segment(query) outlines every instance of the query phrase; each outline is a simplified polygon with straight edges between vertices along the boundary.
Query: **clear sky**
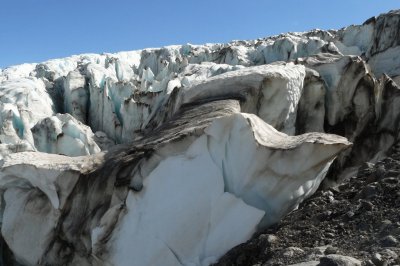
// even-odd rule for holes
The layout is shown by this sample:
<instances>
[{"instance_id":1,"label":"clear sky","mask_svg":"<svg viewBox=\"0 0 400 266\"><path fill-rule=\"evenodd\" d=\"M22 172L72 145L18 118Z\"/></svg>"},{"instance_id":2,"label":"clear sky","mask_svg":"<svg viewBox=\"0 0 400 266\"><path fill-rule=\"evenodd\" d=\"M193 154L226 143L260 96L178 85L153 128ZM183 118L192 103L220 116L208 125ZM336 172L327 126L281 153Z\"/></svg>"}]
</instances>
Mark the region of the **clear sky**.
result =
<instances>
[{"instance_id":1,"label":"clear sky","mask_svg":"<svg viewBox=\"0 0 400 266\"><path fill-rule=\"evenodd\" d=\"M371 17L390 10L400 8L400 0L246 0L201 0L197 1L185 0L149 0L145 1L119 0L0 0L0 68L26 62L40 62L45 60L83 53L115 52L176 44L192 43L197 44L217 42L226 42L237 39L254 39L290 31L303 31L315 28L326 29L336 29L351 24L359 24Z\"/></svg>"}]
</instances>

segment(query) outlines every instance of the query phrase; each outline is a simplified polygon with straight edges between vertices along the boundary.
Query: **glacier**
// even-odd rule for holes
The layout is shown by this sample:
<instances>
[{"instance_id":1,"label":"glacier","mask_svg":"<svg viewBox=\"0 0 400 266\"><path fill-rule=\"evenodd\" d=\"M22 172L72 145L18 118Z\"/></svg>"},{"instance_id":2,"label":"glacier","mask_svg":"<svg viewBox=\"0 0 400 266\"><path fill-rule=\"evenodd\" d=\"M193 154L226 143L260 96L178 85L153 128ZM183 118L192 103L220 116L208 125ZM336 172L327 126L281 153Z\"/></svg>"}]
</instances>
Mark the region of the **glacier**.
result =
<instances>
[{"instance_id":1,"label":"glacier","mask_svg":"<svg viewBox=\"0 0 400 266\"><path fill-rule=\"evenodd\" d=\"M208 265L215 262L231 248L246 241L258 230L274 224L317 190L319 186L345 177L363 162L381 159L399 139L400 59L400 11L393 11L367 20L363 25L354 25L338 30L316 30L286 34L246 41L233 41L227 44L179 45L110 54L83 54L36 64L13 66L0 70L0 122L1 264L44 265Z\"/></svg>"}]
</instances>

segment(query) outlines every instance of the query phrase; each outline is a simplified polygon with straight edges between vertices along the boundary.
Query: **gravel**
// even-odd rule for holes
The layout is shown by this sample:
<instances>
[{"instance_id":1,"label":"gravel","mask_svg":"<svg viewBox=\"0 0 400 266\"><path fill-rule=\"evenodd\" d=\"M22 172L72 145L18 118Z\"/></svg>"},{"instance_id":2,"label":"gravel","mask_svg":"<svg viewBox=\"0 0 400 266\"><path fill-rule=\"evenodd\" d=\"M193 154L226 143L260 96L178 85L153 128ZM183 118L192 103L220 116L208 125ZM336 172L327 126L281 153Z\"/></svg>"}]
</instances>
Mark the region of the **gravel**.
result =
<instances>
[{"instance_id":1,"label":"gravel","mask_svg":"<svg viewBox=\"0 0 400 266\"><path fill-rule=\"evenodd\" d=\"M249 241L234 248L223 257L214 265L321 265L400 265L400 153L395 151L392 155L374 164L368 163L363 164L356 175L344 181L335 187L319 191L300 205L298 209L289 214L279 223L257 234Z\"/></svg>"}]
</instances>

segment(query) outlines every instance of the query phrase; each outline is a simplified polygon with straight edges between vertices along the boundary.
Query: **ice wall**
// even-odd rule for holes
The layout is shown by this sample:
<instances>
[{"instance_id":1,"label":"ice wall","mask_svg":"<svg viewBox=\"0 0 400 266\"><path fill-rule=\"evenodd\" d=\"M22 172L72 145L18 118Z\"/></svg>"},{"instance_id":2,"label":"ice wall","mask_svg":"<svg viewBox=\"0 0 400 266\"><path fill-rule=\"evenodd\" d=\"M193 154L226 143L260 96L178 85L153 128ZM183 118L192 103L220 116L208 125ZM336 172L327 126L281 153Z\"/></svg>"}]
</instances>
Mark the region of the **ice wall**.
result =
<instances>
[{"instance_id":1,"label":"ice wall","mask_svg":"<svg viewBox=\"0 0 400 266\"><path fill-rule=\"evenodd\" d=\"M1 235L2 259L26 265L132 265L207 265L215 261L232 247L245 241L259 228L274 223L317 189L327 173L333 178L339 178L338 173L366 161L381 158L399 138L398 112L400 100L399 11L392 11L367 21L362 25L354 25L338 30L291 33L248 41L234 41L226 44L184 45L109 54L86 54L34 64L14 66L0 70L0 153Z\"/></svg>"}]
</instances>

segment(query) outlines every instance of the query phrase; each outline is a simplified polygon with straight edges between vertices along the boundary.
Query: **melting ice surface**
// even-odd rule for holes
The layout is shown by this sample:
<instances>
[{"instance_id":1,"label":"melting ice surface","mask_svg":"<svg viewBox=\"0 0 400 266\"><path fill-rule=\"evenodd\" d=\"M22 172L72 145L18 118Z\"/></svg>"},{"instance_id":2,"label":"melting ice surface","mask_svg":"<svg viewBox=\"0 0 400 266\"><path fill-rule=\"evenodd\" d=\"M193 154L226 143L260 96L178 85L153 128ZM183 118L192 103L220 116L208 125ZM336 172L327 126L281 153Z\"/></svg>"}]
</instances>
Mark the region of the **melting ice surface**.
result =
<instances>
[{"instance_id":1,"label":"melting ice surface","mask_svg":"<svg viewBox=\"0 0 400 266\"><path fill-rule=\"evenodd\" d=\"M249 239L256 230L276 222L317 189L335 158L334 167L353 165L382 155L397 140L400 91L397 83L400 79L399 45L395 36L399 36L399 12L395 11L358 25L335 31L316 30L302 33L292 33L251 41L237 41L226 44L186 45L111 54L86 54L34 64L25 64L0 70L0 184L2 196L1 235L14 257L1 258L1 262L13 260L25 265L209 265L233 247ZM352 147L348 140L359 144Z\"/></svg>"}]
</instances>

